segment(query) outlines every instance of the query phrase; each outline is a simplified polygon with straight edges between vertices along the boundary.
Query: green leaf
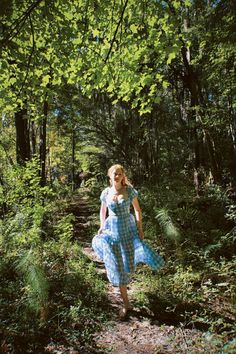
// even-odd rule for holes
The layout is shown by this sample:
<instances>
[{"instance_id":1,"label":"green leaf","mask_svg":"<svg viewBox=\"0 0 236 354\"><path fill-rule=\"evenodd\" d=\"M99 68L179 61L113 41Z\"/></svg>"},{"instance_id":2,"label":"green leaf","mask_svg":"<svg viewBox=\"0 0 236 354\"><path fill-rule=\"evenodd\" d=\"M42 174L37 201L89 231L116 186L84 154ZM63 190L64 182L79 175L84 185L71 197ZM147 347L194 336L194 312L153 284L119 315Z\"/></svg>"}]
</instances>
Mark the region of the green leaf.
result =
<instances>
[{"instance_id":1,"label":"green leaf","mask_svg":"<svg viewBox=\"0 0 236 354\"><path fill-rule=\"evenodd\" d=\"M65 12L64 15L66 18L66 19L71 20L72 20L74 16L73 13L69 12Z\"/></svg>"},{"instance_id":2,"label":"green leaf","mask_svg":"<svg viewBox=\"0 0 236 354\"><path fill-rule=\"evenodd\" d=\"M50 75L47 75L43 77L41 86L44 87L46 87L50 80Z\"/></svg>"},{"instance_id":3,"label":"green leaf","mask_svg":"<svg viewBox=\"0 0 236 354\"><path fill-rule=\"evenodd\" d=\"M138 33L138 26L134 24L133 23L130 27L131 32L134 33Z\"/></svg>"},{"instance_id":4,"label":"green leaf","mask_svg":"<svg viewBox=\"0 0 236 354\"><path fill-rule=\"evenodd\" d=\"M150 84L153 80L153 79L152 75L148 74L149 75L142 75L140 82L142 86L145 86Z\"/></svg>"},{"instance_id":5,"label":"green leaf","mask_svg":"<svg viewBox=\"0 0 236 354\"><path fill-rule=\"evenodd\" d=\"M184 3L186 7L190 7L191 5L191 0L185 0Z\"/></svg>"},{"instance_id":6,"label":"green leaf","mask_svg":"<svg viewBox=\"0 0 236 354\"><path fill-rule=\"evenodd\" d=\"M168 81L163 81L162 83L162 87L165 89L167 89L169 86L170 85Z\"/></svg>"},{"instance_id":7,"label":"green leaf","mask_svg":"<svg viewBox=\"0 0 236 354\"><path fill-rule=\"evenodd\" d=\"M171 52L168 57L167 62L168 66L176 56L176 52Z\"/></svg>"},{"instance_id":8,"label":"green leaf","mask_svg":"<svg viewBox=\"0 0 236 354\"><path fill-rule=\"evenodd\" d=\"M97 29L93 29L95 30L92 30L93 37L98 37L99 35L99 30Z\"/></svg>"}]
</instances>

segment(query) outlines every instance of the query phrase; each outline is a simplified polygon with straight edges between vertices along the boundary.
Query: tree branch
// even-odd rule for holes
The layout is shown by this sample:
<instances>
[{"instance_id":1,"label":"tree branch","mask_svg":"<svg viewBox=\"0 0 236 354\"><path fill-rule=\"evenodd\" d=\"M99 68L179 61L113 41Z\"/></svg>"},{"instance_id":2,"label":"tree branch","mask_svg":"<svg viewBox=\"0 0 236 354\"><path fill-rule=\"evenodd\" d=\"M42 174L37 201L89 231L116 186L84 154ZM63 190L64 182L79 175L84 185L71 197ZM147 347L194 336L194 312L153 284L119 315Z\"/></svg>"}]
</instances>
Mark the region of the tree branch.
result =
<instances>
[{"instance_id":1,"label":"tree branch","mask_svg":"<svg viewBox=\"0 0 236 354\"><path fill-rule=\"evenodd\" d=\"M115 41L118 30L123 20L124 13L128 3L128 0L126 0L125 4L122 11L121 16L116 28L111 44L107 55L105 59L105 64L108 61L113 45Z\"/></svg>"},{"instance_id":2,"label":"tree branch","mask_svg":"<svg viewBox=\"0 0 236 354\"><path fill-rule=\"evenodd\" d=\"M6 37L6 38L2 40L2 46L12 39L16 36L17 36L23 26L24 26L25 22L30 15L33 11L43 0L37 0L35 3L31 4L27 10L20 16L16 22L15 26L10 30L10 32Z\"/></svg>"},{"instance_id":3,"label":"tree branch","mask_svg":"<svg viewBox=\"0 0 236 354\"><path fill-rule=\"evenodd\" d=\"M29 69L30 65L34 50L35 50L35 42L34 31L33 24L31 19L31 15L29 13L30 27L31 25L32 40L33 44L32 42L32 48L29 56L27 65L27 69L24 80L23 80L20 90L19 94L20 92L20 95L22 91L26 81L28 77L29 71Z\"/></svg>"}]
</instances>

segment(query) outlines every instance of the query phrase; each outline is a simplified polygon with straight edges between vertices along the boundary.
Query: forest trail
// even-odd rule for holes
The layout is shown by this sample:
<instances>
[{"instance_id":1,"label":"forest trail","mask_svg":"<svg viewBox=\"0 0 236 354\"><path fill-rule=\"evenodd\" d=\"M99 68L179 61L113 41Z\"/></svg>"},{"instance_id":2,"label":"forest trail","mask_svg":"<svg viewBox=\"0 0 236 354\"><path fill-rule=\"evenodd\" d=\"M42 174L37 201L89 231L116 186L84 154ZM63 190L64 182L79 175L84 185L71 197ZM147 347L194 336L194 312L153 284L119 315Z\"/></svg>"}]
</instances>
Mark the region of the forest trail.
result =
<instances>
[{"instance_id":1,"label":"forest trail","mask_svg":"<svg viewBox=\"0 0 236 354\"><path fill-rule=\"evenodd\" d=\"M218 338L215 338L213 334L209 333L193 328L186 328L180 323L176 323L174 313L173 316L173 324L170 320L170 314L167 322L163 321L165 317L165 308L159 319L150 309L141 307L135 304L135 284L131 283L128 289L131 302L135 305L125 321L119 320L119 310L122 305L118 289L110 285L106 277L105 269L103 264L96 256L91 247L91 242L93 235L89 234L89 229L94 218L94 211L90 203L89 198L83 193L74 197L69 207L68 211L74 214L75 218L74 232L74 236L81 246L83 254L91 260L96 266L97 271L103 279L107 281L108 306L112 312L110 324L94 335L94 340L97 349L93 353L134 354L170 354L209 353L230 353L226 351L219 351L219 347L222 347L224 343L220 343Z\"/></svg>"}]
</instances>

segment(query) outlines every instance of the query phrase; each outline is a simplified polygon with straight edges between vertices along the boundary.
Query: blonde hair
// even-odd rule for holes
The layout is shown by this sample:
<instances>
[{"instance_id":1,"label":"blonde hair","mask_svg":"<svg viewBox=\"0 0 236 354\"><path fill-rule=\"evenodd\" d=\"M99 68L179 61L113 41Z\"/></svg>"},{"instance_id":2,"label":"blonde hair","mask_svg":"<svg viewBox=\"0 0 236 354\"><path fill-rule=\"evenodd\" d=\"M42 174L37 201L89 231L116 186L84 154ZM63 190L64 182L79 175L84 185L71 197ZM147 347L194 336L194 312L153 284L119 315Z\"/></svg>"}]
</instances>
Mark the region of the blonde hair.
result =
<instances>
[{"instance_id":1,"label":"blonde hair","mask_svg":"<svg viewBox=\"0 0 236 354\"><path fill-rule=\"evenodd\" d=\"M119 164L115 164L113 165L109 168L107 173L108 177L111 177L111 173L112 174L114 170L121 170L124 176L121 182L122 185L125 186L132 186L126 175L126 174L125 170L123 166ZM111 181L110 179L110 183L111 185Z\"/></svg>"}]
</instances>

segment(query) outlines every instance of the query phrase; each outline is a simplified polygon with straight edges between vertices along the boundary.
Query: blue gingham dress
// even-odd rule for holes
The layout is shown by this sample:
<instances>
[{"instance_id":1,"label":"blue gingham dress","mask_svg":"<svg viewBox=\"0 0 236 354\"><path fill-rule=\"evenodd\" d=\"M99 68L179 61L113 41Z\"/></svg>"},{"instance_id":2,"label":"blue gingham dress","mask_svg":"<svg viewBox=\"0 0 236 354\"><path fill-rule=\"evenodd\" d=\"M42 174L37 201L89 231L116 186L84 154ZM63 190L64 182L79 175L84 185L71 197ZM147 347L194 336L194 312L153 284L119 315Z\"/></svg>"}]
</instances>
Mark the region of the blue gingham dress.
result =
<instances>
[{"instance_id":1,"label":"blue gingham dress","mask_svg":"<svg viewBox=\"0 0 236 354\"><path fill-rule=\"evenodd\" d=\"M127 186L128 198L113 202L112 197L113 196L109 187L102 191L100 199L107 205L109 214L105 221L102 233L94 237L92 241L92 246L95 252L104 263L106 268L108 279L114 286L127 285L130 281L131 273L135 271L135 266L139 263L143 263L147 264L155 270L161 267L164 263L163 258L148 245L143 241L139 237L134 216L130 212L130 206L133 200L138 194L136 190L132 186Z\"/></svg>"}]
</instances>

